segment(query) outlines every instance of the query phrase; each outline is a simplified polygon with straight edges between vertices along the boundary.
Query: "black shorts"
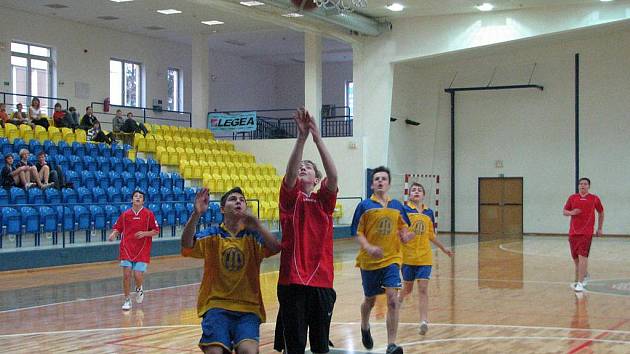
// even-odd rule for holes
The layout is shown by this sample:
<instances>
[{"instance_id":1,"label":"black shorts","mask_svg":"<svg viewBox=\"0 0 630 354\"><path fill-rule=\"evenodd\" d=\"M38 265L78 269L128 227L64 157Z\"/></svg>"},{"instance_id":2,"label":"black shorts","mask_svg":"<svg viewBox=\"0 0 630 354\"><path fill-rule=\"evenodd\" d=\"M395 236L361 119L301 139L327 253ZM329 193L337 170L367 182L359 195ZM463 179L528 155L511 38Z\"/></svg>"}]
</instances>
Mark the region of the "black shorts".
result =
<instances>
[{"instance_id":1,"label":"black shorts","mask_svg":"<svg viewBox=\"0 0 630 354\"><path fill-rule=\"evenodd\" d=\"M325 288L297 285L278 285L277 293L280 306L277 319L275 333L274 349L278 351L285 350L285 354L304 354L308 334L311 352L316 353L329 353L329 338L330 326L334 304L336 300L336 292L331 288Z\"/></svg>"}]
</instances>

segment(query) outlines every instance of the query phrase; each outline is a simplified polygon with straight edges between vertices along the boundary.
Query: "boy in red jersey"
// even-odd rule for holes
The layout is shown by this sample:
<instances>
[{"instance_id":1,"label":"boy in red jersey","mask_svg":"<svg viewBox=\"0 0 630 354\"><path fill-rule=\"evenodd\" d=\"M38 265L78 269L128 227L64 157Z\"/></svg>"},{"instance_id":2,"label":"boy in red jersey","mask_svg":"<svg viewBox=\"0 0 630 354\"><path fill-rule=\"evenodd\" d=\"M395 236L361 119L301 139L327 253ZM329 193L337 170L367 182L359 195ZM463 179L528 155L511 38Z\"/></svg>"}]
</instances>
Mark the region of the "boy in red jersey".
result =
<instances>
[{"instance_id":1,"label":"boy in red jersey","mask_svg":"<svg viewBox=\"0 0 630 354\"><path fill-rule=\"evenodd\" d=\"M277 294L280 306L276 328L274 348L278 351L284 350L286 354L304 354L308 332L311 351L315 353L328 353L330 324L336 296L333 286L334 275L333 258L333 220L332 215L336 204L337 190L337 171L331 156L324 143L313 117L303 109L299 109L294 116L298 130L297 140L289 159L280 192L280 220L282 231L282 250ZM302 160L303 149L310 132L320 155L326 174L324 179L314 163L308 160ZM318 191L314 192L315 187L322 181Z\"/></svg>"},{"instance_id":2,"label":"boy in red jersey","mask_svg":"<svg viewBox=\"0 0 630 354\"><path fill-rule=\"evenodd\" d=\"M579 192L570 196L565 205L563 211L563 215L570 217L569 243L572 257L575 264L575 284L573 287L576 292L583 292L585 284L585 278L587 274L588 260L589 253L594 230L595 218L595 210L598 214L598 227L596 232L596 236L602 236L602 230L604 219L604 209L598 196L589 193L590 185L590 179L586 178L581 178L578 183L578 188Z\"/></svg>"},{"instance_id":3,"label":"boy in red jersey","mask_svg":"<svg viewBox=\"0 0 630 354\"><path fill-rule=\"evenodd\" d=\"M144 203L144 193L140 191L135 191L132 195L132 207L120 215L109 237L109 241L113 241L118 235L122 235L119 253L120 265L123 269L123 287L125 299L122 309L126 311L130 310L132 306L130 295L131 280L132 272L134 277L136 289L136 299L137 303L142 303L143 299L143 275L150 261L150 255L153 237L158 235L160 229L158 224L152 211L143 207Z\"/></svg>"}]
</instances>

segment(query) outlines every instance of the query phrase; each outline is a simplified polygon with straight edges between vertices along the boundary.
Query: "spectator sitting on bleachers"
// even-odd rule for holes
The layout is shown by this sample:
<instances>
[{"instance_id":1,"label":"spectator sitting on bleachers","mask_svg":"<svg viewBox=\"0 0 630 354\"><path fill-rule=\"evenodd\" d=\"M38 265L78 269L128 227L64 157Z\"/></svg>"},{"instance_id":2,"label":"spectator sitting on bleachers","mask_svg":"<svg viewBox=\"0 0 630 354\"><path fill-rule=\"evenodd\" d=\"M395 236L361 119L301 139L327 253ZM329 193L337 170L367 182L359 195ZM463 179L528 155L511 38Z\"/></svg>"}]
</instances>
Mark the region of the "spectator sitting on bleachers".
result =
<instances>
[{"instance_id":1,"label":"spectator sitting on bleachers","mask_svg":"<svg viewBox=\"0 0 630 354\"><path fill-rule=\"evenodd\" d=\"M26 114L22 111L23 107L22 103L18 103L16 107L16 111L12 114L10 122L16 125L24 124L28 124L32 126L34 125L29 122L28 122Z\"/></svg>"},{"instance_id":2,"label":"spectator sitting on bleachers","mask_svg":"<svg viewBox=\"0 0 630 354\"><path fill-rule=\"evenodd\" d=\"M30 174L28 167L16 167L13 165L14 159L12 154L6 154L4 160L5 158L5 165L2 170L0 174L2 179L2 184L3 188L7 189L11 189L13 187L18 187L26 189L35 184L27 182L27 175L31 175Z\"/></svg>"},{"instance_id":3,"label":"spectator sitting on bleachers","mask_svg":"<svg viewBox=\"0 0 630 354\"><path fill-rule=\"evenodd\" d=\"M114 119L113 117L112 125L112 129L114 133L118 133L121 132L125 121L125 119L122 115L122 110L118 109L116 112Z\"/></svg>"},{"instance_id":4,"label":"spectator sitting on bleachers","mask_svg":"<svg viewBox=\"0 0 630 354\"><path fill-rule=\"evenodd\" d=\"M75 129L77 125L73 125L69 117L70 113L62 109L62 105L60 103L56 103L54 107L53 120L54 126L58 128L63 128L63 127Z\"/></svg>"},{"instance_id":5,"label":"spectator sitting on bleachers","mask_svg":"<svg viewBox=\"0 0 630 354\"><path fill-rule=\"evenodd\" d=\"M82 118L80 124L80 128L87 131L93 128L95 122L98 122L98 120L93 114L93 110L90 106L86 106L86 113Z\"/></svg>"},{"instance_id":6,"label":"spectator sitting on bleachers","mask_svg":"<svg viewBox=\"0 0 630 354\"><path fill-rule=\"evenodd\" d=\"M40 178L37 168L30 162L28 160L30 153L28 149L21 149L19 152L20 160L17 164L17 167L26 167L25 174L25 179L27 183L27 189L35 184L40 188L44 189L49 187L53 185L53 183L48 183L44 184ZM36 183L30 183L33 179Z\"/></svg>"},{"instance_id":7,"label":"spectator sitting on bleachers","mask_svg":"<svg viewBox=\"0 0 630 354\"><path fill-rule=\"evenodd\" d=\"M132 112L128 112L127 114L127 118L124 122L124 124L122 127L122 131L126 133L142 133L145 137L148 132L147 128L145 126L142 122L138 123L134 118Z\"/></svg>"},{"instance_id":8,"label":"spectator sitting on bleachers","mask_svg":"<svg viewBox=\"0 0 630 354\"><path fill-rule=\"evenodd\" d=\"M74 129L79 126L79 122L78 113L76 112L76 108L72 106L68 108L68 110L66 118L69 123L73 129Z\"/></svg>"},{"instance_id":9,"label":"spectator sitting on bleachers","mask_svg":"<svg viewBox=\"0 0 630 354\"><path fill-rule=\"evenodd\" d=\"M0 123L1 123L3 128L5 127L5 123L9 122L9 117L7 113L6 112L6 104L4 103L0 103Z\"/></svg>"},{"instance_id":10,"label":"spectator sitting on bleachers","mask_svg":"<svg viewBox=\"0 0 630 354\"><path fill-rule=\"evenodd\" d=\"M57 166L53 171L46 161L46 154L43 150L37 154L37 162L35 163L35 167L38 172L41 182L45 185L54 185L56 189L61 189L65 185L63 172L62 171L61 166Z\"/></svg>"},{"instance_id":11,"label":"spectator sitting on bleachers","mask_svg":"<svg viewBox=\"0 0 630 354\"><path fill-rule=\"evenodd\" d=\"M110 145L114 143L115 141L111 132L106 134L101 130L99 121L95 121L92 128L87 131L87 140L94 142L102 142L106 143Z\"/></svg>"},{"instance_id":12,"label":"spectator sitting on bleachers","mask_svg":"<svg viewBox=\"0 0 630 354\"><path fill-rule=\"evenodd\" d=\"M37 97L33 97L31 105L29 108L29 118L31 122L36 125L39 125L43 127L47 130L49 126L49 123L47 119L42 117L42 114L40 105L40 101Z\"/></svg>"}]
</instances>

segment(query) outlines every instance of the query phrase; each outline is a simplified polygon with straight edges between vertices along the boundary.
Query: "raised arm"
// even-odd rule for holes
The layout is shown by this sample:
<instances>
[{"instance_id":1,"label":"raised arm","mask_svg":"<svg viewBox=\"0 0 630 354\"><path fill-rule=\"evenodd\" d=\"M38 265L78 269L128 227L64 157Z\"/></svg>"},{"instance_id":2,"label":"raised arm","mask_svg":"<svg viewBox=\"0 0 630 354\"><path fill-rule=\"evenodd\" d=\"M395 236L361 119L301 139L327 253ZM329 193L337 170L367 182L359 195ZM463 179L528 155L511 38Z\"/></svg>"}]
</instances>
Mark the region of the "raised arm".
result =
<instances>
[{"instance_id":1,"label":"raised arm","mask_svg":"<svg viewBox=\"0 0 630 354\"><path fill-rule=\"evenodd\" d=\"M313 138L314 143L315 143L321 158L325 172L326 172L327 182L328 189L333 192L337 190L338 183L338 179L337 170L332 157L326 147L322 138L319 130L313 117L307 112L305 112L308 118L309 122L309 131Z\"/></svg>"},{"instance_id":2,"label":"raised arm","mask_svg":"<svg viewBox=\"0 0 630 354\"><path fill-rule=\"evenodd\" d=\"M194 238L196 227L201 216L207 211L209 204L209 196L208 189L204 188L197 193L195 199L193 212L186 224L183 230L181 238L181 244L182 248L194 248Z\"/></svg>"},{"instance_id":3,"label":"raised arm","mask_svg":"<svg viewBox=\"0 0 630 354\"><path fill-rule=\"evenodd\" d=\"M264 226L260 220L248 211L244 211L240 216L243 223L246 228L255 230L259 232L263 238L265 247L269 250L274 254L279 252L281 249L281 244L273 234Z\"/></svg>"},{"instance_id":4,"label":"raised arm","mask_svg":"<svg viewBox=\"0 0 630 354\"><path fill-rule=\"evenodd\" d=\"M293 118L295 121L297 129L297 139L288 161L285 176L285 184L290 190L294 187L297 181L299 164L301 163L305 143L309 133L307 113L302 107L294 114Z\"/></svg>"}]
</instances>

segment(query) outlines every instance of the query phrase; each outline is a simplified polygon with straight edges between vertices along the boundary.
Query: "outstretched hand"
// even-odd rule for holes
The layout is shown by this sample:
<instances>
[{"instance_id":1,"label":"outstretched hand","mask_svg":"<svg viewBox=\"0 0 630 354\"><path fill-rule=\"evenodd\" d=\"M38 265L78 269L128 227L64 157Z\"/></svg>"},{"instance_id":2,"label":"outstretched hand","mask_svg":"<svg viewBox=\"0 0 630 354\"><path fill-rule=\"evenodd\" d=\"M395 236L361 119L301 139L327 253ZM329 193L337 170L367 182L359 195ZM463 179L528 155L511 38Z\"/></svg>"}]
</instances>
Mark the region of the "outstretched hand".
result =
<instances>
[{"instance_id":1,"label":"outstretched hand","mask_svg":"<svg viewBox=\"0 0 630 354\"><path fill-rule=\"evenodd\" d=\"M203 214L208 210L209 204L209 193L207 188L202 188L196 195L194 204L195 210L198 214Z\"/></svg>"},{"instance_id":2,"label":"outstretched hand","mask_svg":"<svg viewBox=\"0 0 630 354\"><path fill-rule=\"evenodd\" d=\"M310 114L303 108L299 108L294 114L293 119L295 120L298 131L298 138L307 139L309 132Z\"/></svg>"},{"instance_id":3,"label":"outstretched hand","mask_svg":"<svg viewBox=\"0 0 630 354\"><path fill-rule=\"evenodd\" d=\"M314 140L316 140L320 138L321 137L319 129L313 116L310 115L307 110L308 125L309 131L312 135Z\"/></svg>"},{"instance_id":4,"label":"outstretched hand","mask_svg":"<svg viewBox=\"0 0 630 354\"><path fill-rule=\"evenodd\" d=\"M259 221L257 217L253 215L249 209L239 212L235 213L239 218L239 220L243 225L246 229L258 229L259 225Z\"/></svg>"}]
</instances>

